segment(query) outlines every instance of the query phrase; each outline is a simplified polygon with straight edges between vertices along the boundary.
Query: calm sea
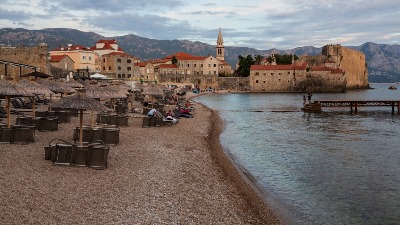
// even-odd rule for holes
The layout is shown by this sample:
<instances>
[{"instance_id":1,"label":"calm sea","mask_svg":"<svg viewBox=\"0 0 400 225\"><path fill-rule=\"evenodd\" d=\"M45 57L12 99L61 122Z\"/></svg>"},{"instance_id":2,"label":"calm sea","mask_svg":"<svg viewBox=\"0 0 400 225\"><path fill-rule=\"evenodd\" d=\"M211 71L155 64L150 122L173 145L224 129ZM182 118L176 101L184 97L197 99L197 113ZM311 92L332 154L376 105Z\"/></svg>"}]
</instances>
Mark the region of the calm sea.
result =
<instances>
[{"instance_id":1,"label":"calm sea","mask_svg":"<svg viewBox=\"0 0 400 225\"><path fill-rule=\"evenodd\" d=\"M214 94L198 97L194 99L219 112L225 123L225 129L220 137L221 143L226 151L231 154L236 163L242 166L256 181L265 193L265 197L276 211L287 223L294 224L400 224L400 115L392 113L390 107L359 108L357 114L351 114L348 108L333 109L325 110L321 113L306 113L300 110L302 106L302 94L270 93ZM313 100L400 100L400 84L370 84L374 89L331 94L313 93ZM399 90L388 90L391 85L397 86Z\"/></svg>"}]
</instances>

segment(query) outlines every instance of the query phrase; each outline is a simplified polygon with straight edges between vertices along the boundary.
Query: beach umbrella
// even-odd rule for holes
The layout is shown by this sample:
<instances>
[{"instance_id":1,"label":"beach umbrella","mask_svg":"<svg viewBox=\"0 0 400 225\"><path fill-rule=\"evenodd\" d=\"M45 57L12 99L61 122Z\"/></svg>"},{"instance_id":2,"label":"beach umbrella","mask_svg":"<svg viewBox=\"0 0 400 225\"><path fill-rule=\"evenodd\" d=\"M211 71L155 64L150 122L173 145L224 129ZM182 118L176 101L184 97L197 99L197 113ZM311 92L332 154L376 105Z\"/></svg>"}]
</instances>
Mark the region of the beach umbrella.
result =
<instances>
[{"instance_id":1,"label":"beach umbrella","mask_svg":"<svg viewBox=\"0 0 400 225\"><path fill-rule=\"evenodd\" d=\"M10 128L10 114L11 109L10 104L10 99L11 97L20 96L32 96L32 93L19 86L18 86L11 82L6 80L0 80L0 96L5 96L6 98L7 106L6 104L7 112L7 128Z\"/></svg>"},{"instance_id":2,"label":"beach umbrella","mask_svg":"<svg viewBox=\"0 0 400 225\"><path fill-rule=\"evenodd\" d=\"M81 91L76 92L78 93L63 98L58 101L51 104L52 107L56 107L68 109L78 109L80 113L80 131L79 146L82 146L83 130L83 111L85 110L100 111L106 111L109 109L103 105L99 102L94 99L94 98L87 96L85 92Z\"/></svg>"},{"instance_id":3,"label":"beach umbrella","mask_svg":"<svg viewBox=\"0 0 400 225\"><path fill-rule=\"evenodd\" d=\"M76 80L71 79L66 81L65 80L65 84L70 87L75 89L76 88L82 88L86 87L82 84L76 81Z\"/></svg>"},{"instance_id":4,"label":"beach umbrella","mask_svg":"<svg viewBox=\"0 0 400 225\"><path fill-rule=\"evenodd\" d=\"M43 79L42 79L37 82L51 90L52 92L57 93L61 93L61 97L64 94L69 94L77 92L71 87L62 82L60 82L55 80Z\"/></svg>"},{"instance_id":5,"label":"beach umbrella","mask_svg":"<svg viewBox=\"0 0 400 225\"><path fill-rule=\"evenodd\" d=\"M145 87L143 91L142 92L143 95L148 95L152 97L152 101L154 104L154 100L155 96L163 95L164 93L164 92L159 86L155 85L153 85Z\"/></svg>"},{"instance_id":6,"label":"beach umbrella","mask_svg":"<svg viewBox=\"0 0 400 225\"><path fill-rule=\"evenodd\" d=\"M51 90L44 86L36 82L25 79L24 79L17 81L16 85L23 88L29 92L34 95L51 95L55 93L51 91ZM35 117L35 97L33 97L32 104L32 115L34 119Z\"/></svg>"}]
</instances>

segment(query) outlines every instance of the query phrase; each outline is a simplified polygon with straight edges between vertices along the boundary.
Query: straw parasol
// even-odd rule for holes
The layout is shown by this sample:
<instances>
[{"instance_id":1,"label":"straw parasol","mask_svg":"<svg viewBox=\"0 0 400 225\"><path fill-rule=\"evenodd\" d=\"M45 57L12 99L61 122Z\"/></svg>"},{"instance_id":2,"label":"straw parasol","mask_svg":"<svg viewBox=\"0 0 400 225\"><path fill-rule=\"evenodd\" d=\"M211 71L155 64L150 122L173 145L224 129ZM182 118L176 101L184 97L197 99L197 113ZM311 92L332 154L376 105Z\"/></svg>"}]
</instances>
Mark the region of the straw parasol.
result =
<instances>
[{"instance_id":1,"label":"straw parasol","mask_svg":"<svg viewBox=\"0 0 400 225\"><path fill-rule=\"evenodd\" d=\"M160 87L156 85L151 85L153 86L149 86L145 87L143 91L142 92L143 95L147 95L152 96L152 100L154 104L154 97L156 96L163 95L164 93L164 92Z\"/></svg>"},{"instance_id":2,"label":"straw parasol","mask_svg":"<svg viewBox=\"0 0 400 225\"><path fill-rule=\"evenodd\" d=\"M7 128L10 128L10 111L11 109L10 104L10 97L17 96L32 96L32 94L23 88L18 86L11 82L6 80L0 80L0 96L6 96L7 106Z\"/></svg>"},{"instance_id":3,"label":"straw parasol","mask_svg":"<svg viewBox=\"0 0 400 225\"><path fill-rule=\"evenodd\" d=\"M77 80L69 79L71 80L67 80L65 83L66 85L72 88L84 88L84 85L76 81Z\"/></svg>"},{"instance_id":4,"label":"straw parasol","mask_svg":"<svg viewBox=\"0 0 400 225\"><path fill-rule=\"evenodd\" d=\"M109 109L103 105L99 102L94 99L94 98L87 96L85 92L79 91L76 94L63 98L58 101L51 104L52 107L56 107L70 109L78 109L80 112L80 134L79 145L82 146L83 130L83 111L85 110L100 111L106 111Z\"/></svg>"},{"instance_id":5,"label":"straw parasol","mask_svg":"<svg viewBox=\"0 0 400 225\"><path fill-rule=\"evenodd\" d=\"M55 93L61 93L62 96L64 93L69 94L77 92L73 88L69 86L64 83L54 80L44 79L42 79L37 82L39 83L46 87Z\"/></svg>"},{"instance_id":6,"label":"straw parasol","mask_svg":"<svg viewBox=\"0 0 400 225\"><path fill-rule=\"evenodd\" d=\"M51 90L44 86L36 82L25 79L21 80L20 80L15 84L18 86L23 88L28 91L32 94L35 95L51 95L55 93L51 91ZM32 111L33 109L32 115L34 119L35 117L35 98L33 98L32 103Z\"/></svg>"}]
</instances>

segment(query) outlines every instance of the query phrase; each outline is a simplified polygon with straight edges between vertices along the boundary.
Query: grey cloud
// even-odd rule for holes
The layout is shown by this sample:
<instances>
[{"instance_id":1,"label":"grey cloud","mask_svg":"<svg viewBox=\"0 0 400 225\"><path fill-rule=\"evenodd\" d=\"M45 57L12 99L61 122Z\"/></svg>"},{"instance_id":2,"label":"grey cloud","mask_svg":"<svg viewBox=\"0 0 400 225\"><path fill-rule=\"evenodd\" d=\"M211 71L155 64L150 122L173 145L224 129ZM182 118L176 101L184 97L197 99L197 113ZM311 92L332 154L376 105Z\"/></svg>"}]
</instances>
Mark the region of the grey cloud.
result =
<instances>
[{"instance_id":1,"label":"grey cloud","mask_svg":"<svg viewBox=\"0 0 400 225\"><path fill-rule=\"evenodd\" d=\"M126 11L130 10L135 11L145 8L154 8L155 10L160 7L165 8L173 8L178 7L184 3L180 0L133 0L135 1L129 0L121 0L117 1L105 0L83 0L85 1L79 0L43 0L43 5L55 4L66 9L79 10L97 10L107 12Z\"/></svg>"},{"instance_id":2,"label":"grey cloud","mask_svg":"<svg viewBox=\"0 0 400 225\"><path fill-rule=\"evenodd\" d=\"M113 14L109 15L105 14L100 17L93 17L85 21L94 26L100 27L106 30L112 30L118 32L123 32L132 34L136 34L140 36L152 38L163 39L176 39L180 36L185 36L185 34L189 35L196 32L190 25L187 21L183 21L173 20L169 18L152 15L147 15L143 16L136 14Z\"/></svg>"},{"instance_id":3,"label":"grey cloud","mask_svg":"<svg viewBox=\"0 0 400 225\"><path fill-rule=\"evenodd\" d=\"M31 18L35 15L28 13L26 13L22 11L12 11L8 10L0 9L0 19L9 20L13 22L20 22Z\"/></svg>"}]
</instances>

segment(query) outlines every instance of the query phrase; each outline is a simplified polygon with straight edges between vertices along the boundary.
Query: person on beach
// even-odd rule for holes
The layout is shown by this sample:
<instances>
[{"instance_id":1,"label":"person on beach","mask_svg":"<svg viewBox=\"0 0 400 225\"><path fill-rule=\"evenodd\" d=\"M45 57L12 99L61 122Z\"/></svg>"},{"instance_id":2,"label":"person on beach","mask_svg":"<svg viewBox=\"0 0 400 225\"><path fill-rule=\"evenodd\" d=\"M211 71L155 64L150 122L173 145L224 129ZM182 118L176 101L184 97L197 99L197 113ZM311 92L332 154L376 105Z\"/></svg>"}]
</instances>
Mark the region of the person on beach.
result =
<instances>
[{"instance_id":1,"label":"person on beach","mask_svg":"<svg viewBox=\"0 0 400 225\"><path fill-rule=\"evenodd\" d=\"M306 97L307 96L303 95L303 105L306 105L307 101Z\"/></svg>"},{"instance_id":2,"label":"person on beach","mask_svg":"<svg viewBox=\"0 0 400 225\"><path fill-rule=\"evenodd\" d=\"M311 102L312 95L311 92L308 92L308 103L312 103Z\"/></svg>"},{"instance_id":3,"label":"person on beach","mask_svg":"<svg viewBox=\"0 0 400 225\"><path fill-rule=\"evenodd\" d=\"M148 117L155 117L156 115L156 111L158 111L154 108L153 108L147 113Z\"/></svg>"}]
</instances>

